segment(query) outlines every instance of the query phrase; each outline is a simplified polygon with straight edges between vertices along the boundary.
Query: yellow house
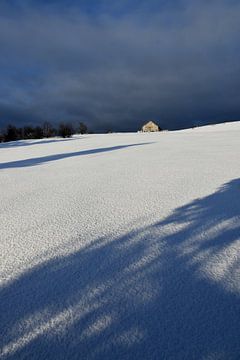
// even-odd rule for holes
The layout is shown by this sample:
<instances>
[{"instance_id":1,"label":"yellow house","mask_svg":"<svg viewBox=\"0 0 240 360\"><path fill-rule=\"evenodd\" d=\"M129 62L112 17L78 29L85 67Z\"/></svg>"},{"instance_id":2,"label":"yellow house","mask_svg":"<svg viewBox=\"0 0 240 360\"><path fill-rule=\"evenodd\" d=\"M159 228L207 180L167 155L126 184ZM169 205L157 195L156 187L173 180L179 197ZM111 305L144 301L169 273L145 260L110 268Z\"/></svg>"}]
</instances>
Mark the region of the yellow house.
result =
<instances>
[{"instance_id":1,"label":"yellow house","mask_svg":"<svg viewBox=\"0 0 240 360\"><path fill-rule=\"evenodd\" d=\"M160 127L155 123L153 121L149 121L149 122L145 124L142 128L142 132L156 132L161 131Z\"/></svg>"}]
</instances>

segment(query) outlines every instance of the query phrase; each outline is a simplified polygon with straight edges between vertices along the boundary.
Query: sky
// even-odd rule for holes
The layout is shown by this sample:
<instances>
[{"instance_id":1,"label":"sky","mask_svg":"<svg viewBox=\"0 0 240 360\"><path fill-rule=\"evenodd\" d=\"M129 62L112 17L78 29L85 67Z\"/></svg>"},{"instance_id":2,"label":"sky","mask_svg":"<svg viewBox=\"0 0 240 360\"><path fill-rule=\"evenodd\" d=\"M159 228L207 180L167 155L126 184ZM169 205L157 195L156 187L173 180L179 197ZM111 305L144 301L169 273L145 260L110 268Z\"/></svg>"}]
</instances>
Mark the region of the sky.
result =
<instances>
[{"instance_id":1,"label":"sky","mask_svg":"<svg viewBox=\"0 0 240 360\"><path fill-rule=\"evenodd\" d=\"M85 122L92 131L136 131L146 120L154 120L164 129L176 129L216 122L240 119L240 43L239 39L240 27L240 2L233 0L147 0L78 0L0 0L0 128L11 122L19 126L26 124L38 125L45 121L50 121L55 124L62 121L76 123Z\"/></svg>"}]
</instances>

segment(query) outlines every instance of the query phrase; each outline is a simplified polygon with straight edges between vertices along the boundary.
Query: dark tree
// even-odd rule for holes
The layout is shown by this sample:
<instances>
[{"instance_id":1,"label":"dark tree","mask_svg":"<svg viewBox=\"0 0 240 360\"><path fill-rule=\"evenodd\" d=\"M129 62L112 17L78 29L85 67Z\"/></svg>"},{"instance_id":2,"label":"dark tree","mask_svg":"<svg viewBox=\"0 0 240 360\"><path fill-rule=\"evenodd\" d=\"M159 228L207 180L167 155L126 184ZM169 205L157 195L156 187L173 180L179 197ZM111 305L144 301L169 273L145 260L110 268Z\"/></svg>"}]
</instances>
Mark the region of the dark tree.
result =
<instances>
[{"instance_id":1,"label":"dark tree","mask_svg":"<svg viewBox=\"0 0 240 360\"><path fill-rule=\"evenodd\" d=\"M34 128L33 138L35 139L39 139L43 138L43 129L39 126L38 126Z\"/></svg>"},{"instance_id":2,"label":"dark tree","mask_svg":"<svg viewBox=\"0 0 240 360\"><path fill-rule=\"evenodd\" d=\"M3 132L0 131L0 143L4 141L4 136Z\"/></svg>"},{"instance_id":3,"label":"dark tree","mask_svg":"<svg viewBox=\"0 0 240 360\"><path fill-rule=\"evenodd\" d=\"M80 122L79 127L79 133L82 134L86 134L88 130L86 125L84 123Z\"/></svg>"},{"instance_id":4,"label":"dark tree","mask_svg":"<svg viewBox=\"0 0 240 360\"><path fill-rule=\"evenodd\" d=\"M30 139L34 138L34 131L33 127L29 126L24 126L22 134L23 135L22 138L25 139Z\"/></svg>"},{"instance_id":5,"label":"dark tree","mask_svg":"<svg viewBox=\"0 0 240 360\"><path fill-rule=\"evenodd\" d=\"M50 137L55 135L55 132L51 124L52 123L46 122L44 122L43 127L43 137L49 138Z\"/></svg>"},{"instance_id":6,"label":"dark tree","mask_svg":"<svg viewBox=\"0 0 240 360\"><path fill-rule=\"evenodd\" d=\"M72 136L74 132L73 127L71 123L62 123L59 125L58 134L58 135L64 138L69 137L71 137Z\"/></svg>"},{"instance_id":7,"label":"dark tree","mask_svg":"<svg viewBox=\"0 0 240 360\"><path fill-rule=\"evenodd\" d=\"M20 137L18 129L14 126L10 124L10 125L7 126L6 133L4 135L4 139L6 142L10 141L14 141L19 139L21 136Z\"/></svg>"}]
</instances>

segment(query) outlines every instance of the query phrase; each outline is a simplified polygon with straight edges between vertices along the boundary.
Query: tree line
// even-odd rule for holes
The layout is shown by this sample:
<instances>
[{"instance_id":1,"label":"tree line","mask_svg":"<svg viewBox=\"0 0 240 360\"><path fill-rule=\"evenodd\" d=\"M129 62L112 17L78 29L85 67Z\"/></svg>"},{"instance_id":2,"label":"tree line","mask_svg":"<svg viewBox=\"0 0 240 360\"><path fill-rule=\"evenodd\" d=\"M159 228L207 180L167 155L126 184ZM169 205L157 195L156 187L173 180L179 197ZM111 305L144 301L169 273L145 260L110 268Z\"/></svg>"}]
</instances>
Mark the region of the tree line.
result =
<instances>
[{"instance_id":1,"label":"tree line","mask_svg":"<svg viewBox=\"0 0 240 360\"><path fill-rule=\"evenodd\" d=\"M17 127L14 125L10 124L1 132L0 130L0 142L6 142L19 140L34 139L39 139L52 137L56 136L60 136L64 138L70 137L75 133L82 134L86 134L88 131L87 125L82 122L80 122L78 126L74 127L71 123L67 122L60 122L57 128L53 126L50 122L44 122L42 126L38 126L34 127L30 126Z\"/></svg>"}]
</instances>

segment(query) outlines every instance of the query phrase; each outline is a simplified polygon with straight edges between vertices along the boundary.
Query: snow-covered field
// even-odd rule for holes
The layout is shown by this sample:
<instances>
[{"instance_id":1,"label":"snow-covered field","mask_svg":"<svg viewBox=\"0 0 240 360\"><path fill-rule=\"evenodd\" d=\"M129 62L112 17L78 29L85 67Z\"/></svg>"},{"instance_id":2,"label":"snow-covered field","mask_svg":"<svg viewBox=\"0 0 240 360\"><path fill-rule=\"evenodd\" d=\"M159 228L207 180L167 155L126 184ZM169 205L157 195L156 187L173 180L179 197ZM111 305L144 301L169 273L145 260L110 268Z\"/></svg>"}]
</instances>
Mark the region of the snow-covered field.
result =
<instances>
[{"instance_id":1,"label":"snow-covered field","mask_svg":"<svg viewBox=\"0 0 240 360\"><path fill-rule=\"evenodd\" d=\"M0 275L0 359L77 359L161 359L186 360L240 359L240 123L225 124L181 131L150 134L136 133L76 136L71 139L49 139L0 144Z\"/></svg>"}]
</instances>

